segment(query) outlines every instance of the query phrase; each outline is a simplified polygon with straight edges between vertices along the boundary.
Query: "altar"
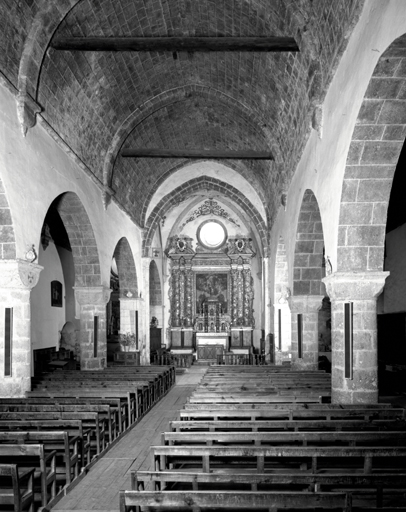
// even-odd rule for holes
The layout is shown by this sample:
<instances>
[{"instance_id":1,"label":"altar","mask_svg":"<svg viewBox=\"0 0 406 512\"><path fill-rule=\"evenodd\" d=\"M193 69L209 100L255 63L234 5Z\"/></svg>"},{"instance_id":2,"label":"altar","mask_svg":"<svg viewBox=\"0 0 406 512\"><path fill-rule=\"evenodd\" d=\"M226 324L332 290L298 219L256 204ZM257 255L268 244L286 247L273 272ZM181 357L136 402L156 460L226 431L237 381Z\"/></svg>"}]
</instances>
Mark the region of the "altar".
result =
<instances>
[{"instance_id":1,"label":"altar","mask_svg":"<svg viewBox=\"0 0 406 512\"><path fill-rule=\"evenodd\" d=\"M217 356L230 352L245 354L251 353L253 344L253 328L254 324L253 305L253 279L251 271L251 260L255 255L250 238L225 236L222 244L210 247L201 244L198 231L206 226L205 220L198 228L196 250L192 246L193 239L186 235L170 237L166 254L170 261L170 281L169 286L170 308L170 350L174 353L195 351L196 358L208 362L216 362ZM219 222L210 220L210 225Z\"/></svg>"},{"instance_id":2,"label":"altar","mask_svg":"<svg viewBox=\"0 0 406 512\"><path fill-rule=\"evenodd\" d=\"M217 355L228 351L229 338L227 333L203 332L196 332L196 353L197 359L216 359Z\"/></svg>"}]
</instances>

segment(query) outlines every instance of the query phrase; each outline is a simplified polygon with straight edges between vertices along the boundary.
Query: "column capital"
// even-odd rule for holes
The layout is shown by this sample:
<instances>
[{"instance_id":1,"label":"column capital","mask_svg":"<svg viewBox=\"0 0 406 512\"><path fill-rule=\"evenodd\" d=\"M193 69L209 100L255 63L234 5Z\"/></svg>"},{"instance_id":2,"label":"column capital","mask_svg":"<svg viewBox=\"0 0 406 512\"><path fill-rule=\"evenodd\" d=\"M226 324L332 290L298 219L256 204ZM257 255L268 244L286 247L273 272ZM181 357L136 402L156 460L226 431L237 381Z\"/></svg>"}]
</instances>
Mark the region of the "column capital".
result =
<instances>
[{"instance_id":1,"label":"column capital","mask_svg":"<svg viewBox=\"0 0 406 512\"><path fill-rule=\"evenodd\" d=\"M302 313L309 313L317 311L322 307L323 295L293 295L288 298L288 302L290 307L291 312L295 314Z\"/></svg>"},{"instance_id":2,"label":"column capital","mask_svg":"<svg viewBox=\"0 0 406 512\"><path fill-rule=\"evenodd\" d=\"M389 272L379 271L362 271L360 272L336 272L325 277L322 280L326 286L328 296L333 300L371 300L377 297L382 291L385 284L385 280L389 276Z\"/></svg>"},{"instance_id":3,"label":"column capital","mask_svg":"<svg viewBox=\"0 0 406 512\"><path fill-rule=\"evenodd\" d=\"M40 273L43 269L43 267L37 264L21 259L16 259L14 260L0 260L0 288L13 289L25 289L30 290L35 287L39 280Z\"/></svg>"},{"instance_id":4,"label":"column capital","mask_svg":"<svg viewBox=\"0 0 406 512\"><path fill-rule=\"evenodd\" d=\"M110 299L111 289L104 286L97 286L93 287L74 287L75 297L77 301L81 306L86 305L106 305Z\"/></svg>"}]
</instances>

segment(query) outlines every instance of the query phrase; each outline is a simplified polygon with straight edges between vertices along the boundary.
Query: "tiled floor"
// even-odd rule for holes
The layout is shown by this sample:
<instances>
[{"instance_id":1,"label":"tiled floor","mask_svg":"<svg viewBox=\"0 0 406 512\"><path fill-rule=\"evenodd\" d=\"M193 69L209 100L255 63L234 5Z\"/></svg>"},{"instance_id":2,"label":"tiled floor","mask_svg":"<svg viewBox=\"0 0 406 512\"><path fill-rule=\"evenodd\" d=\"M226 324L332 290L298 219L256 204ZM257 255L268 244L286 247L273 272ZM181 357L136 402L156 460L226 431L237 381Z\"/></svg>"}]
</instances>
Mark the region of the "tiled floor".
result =
<instances>
[{"instance_id":1,"label":"tiled floor","mask_svg":"<svg viewBox=\"0 0 406 512\"><path fill-rule=\"evenodd\" d=\"M122 489L130 489L130 470L135 469L151 470L151 460L149 452L149 446L159 444L161 433L168 430L168 422L178 418L178 410L182 408L186 400L203 376L208 367L203 366L194 366L182 375L177 377L176 385L163 400L159 403L99 461L91 468L88 474L70 493L56 504L52 509L66 512L103 511L119 511L118 491Z\"/></svg>"}]
</instances>

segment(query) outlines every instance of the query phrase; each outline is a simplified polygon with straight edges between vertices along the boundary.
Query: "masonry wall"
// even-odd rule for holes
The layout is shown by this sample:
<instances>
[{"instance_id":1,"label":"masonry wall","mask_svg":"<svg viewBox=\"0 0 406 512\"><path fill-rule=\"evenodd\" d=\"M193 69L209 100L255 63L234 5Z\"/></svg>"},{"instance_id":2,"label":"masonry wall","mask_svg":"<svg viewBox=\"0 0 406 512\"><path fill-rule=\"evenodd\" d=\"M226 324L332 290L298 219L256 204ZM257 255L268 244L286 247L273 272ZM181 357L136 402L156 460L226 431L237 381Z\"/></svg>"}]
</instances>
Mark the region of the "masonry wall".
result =
<instances>
[{"instance_id":1,"label":"masonry wall","mask_svg":"<svg viewBox=\"0 0 406 512\"><path fill-rule=\"evenodd\" d=\"M370 80L379 58L382 54L395 39L406 32L406 11L403 0L392 0L385 2L370 0L365 3L360 19L351 36L347 47L341 59L322 105L322 122L310 129L310 135L303 154L287 193L287 203L286 212L281 205L271 233L270 269L274 268L279 235L283 235L285 241L289 272L289 285L293 291L293 266L295 238L301 204L305 190L309 189L313 192L319 205L322 224L326 255L330 258L333 272L337 271L337 254L338 226L342 186L348 152L357 118Z\"/></svg>"},{"instance_id":2,"label":"masonry wall","mask_svg":"<svg viewBox=\"0 0 406 512\"><path fill-rule=\"evenodd\" d=\"M117 204L111 202L106 212L103 204L101 184L89 175L59 142L51 136L44 121L39 118L35 127L29 130L25 138L21 133L16 111L15 90L0 75L0 164L1 194L6 195L15 236L15 248L11 257L24 260L28 248L34 245L37 255L40 251L40 235L45 216L55 198L67 192L73 192L79 199L87 213L93 231L100 266L101 284L108 289L110 285L110 274L111 260L118 241L125 236L128 240L133 254L140 284L142 283L141 244L141 232L128 215L123 212ZM35 345L55 345L58 340L58 331L63 325L62 315L73 322L80 315L71 294L66 311L62 307L61 318L52 322L52 327L45 337L34 318ZM69 260L70 256L62 253L61 259ZM48 277L44 279L44 286L48 291ZM34 309L34 317L39 319L44 314L37 314ZM59 270L60 282L64 281L63 276ZM8 307L7 301L0 306ZM142 325L148 325L145 320Z\"/></svg>"}]
</instances>

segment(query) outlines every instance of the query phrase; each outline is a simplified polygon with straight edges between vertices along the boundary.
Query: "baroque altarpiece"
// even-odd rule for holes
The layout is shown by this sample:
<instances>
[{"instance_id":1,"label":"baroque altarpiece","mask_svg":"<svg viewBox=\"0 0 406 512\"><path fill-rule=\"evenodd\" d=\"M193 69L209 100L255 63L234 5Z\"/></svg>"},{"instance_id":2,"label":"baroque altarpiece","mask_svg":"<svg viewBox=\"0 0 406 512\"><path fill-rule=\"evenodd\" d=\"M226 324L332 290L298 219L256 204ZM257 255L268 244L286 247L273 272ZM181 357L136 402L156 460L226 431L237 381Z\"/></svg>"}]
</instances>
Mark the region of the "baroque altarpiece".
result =
<instances>
[{"instance_id":1,"label":"baroque altarpiece","mask_svg":"<svg viewBox=\"0 0 406 512\"><path fill-rule=\"evenodd\" d=\"M252 239L244 237L227 237L225 229L224 241L214 248L204 243L199 236L194 250L193 239L188 236L174 236L170 238L166 253L170 261L170 284L169 295L171 312L170 317L171 349L174 352L196 352L197 359L214 359L219 352L250 353L252 349L254 322L253 306L254 290L251 266L255 253L252 246Z\"/></svg>"}]
</instances>

